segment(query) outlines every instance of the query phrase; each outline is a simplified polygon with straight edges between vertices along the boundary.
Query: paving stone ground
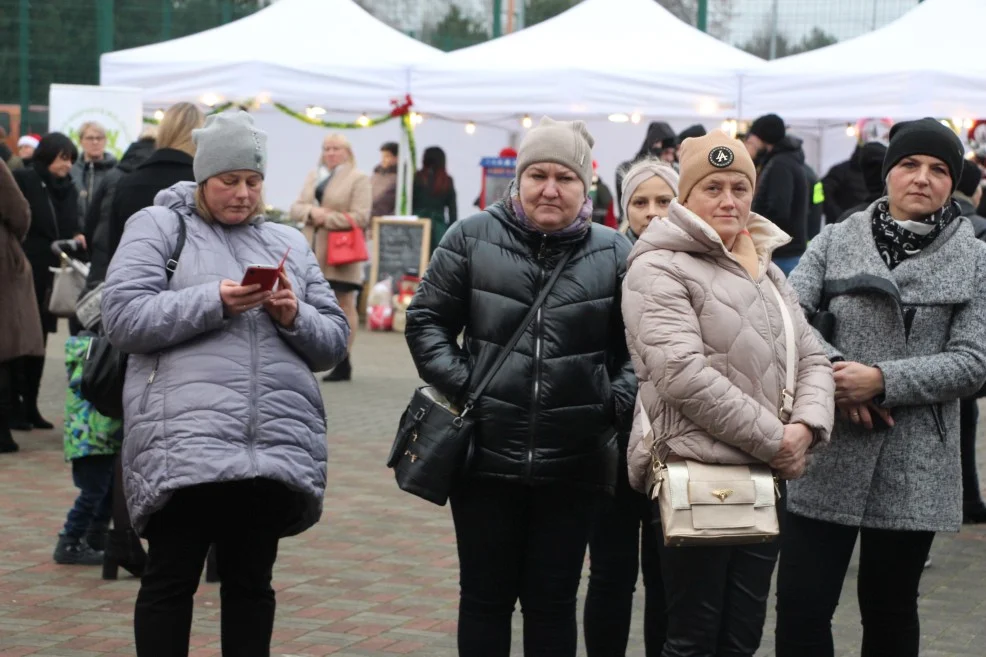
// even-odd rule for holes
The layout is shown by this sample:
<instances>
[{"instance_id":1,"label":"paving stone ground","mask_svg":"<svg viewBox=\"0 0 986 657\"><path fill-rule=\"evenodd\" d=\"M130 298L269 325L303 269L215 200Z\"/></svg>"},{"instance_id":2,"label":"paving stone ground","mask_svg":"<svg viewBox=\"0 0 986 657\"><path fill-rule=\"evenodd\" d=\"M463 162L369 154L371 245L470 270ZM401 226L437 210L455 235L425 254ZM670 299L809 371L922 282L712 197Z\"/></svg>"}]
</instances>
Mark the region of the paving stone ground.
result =
<instances>
[{"instance_id":1,"label":"paving stone ground","mask_svg":"<svg viewBox=\"0 0 986 657\"><path fill-rule=\"evenodd\" d=\"M360 333L354 355L355 378L351 383L322 385L329 417L330 466L324 516L320 524L301 536L283 540L275 573L278 606L272 653L278 657L365 656L452 657L455 653L457 561L449 511L400 492L384 465L399 415L418 380L401 335ZM131 578L104 582L97 568L58 566L50 560L56 537L75 495L68 466L63 462L60 432L16 433L22 452L0 457L0 657L133 657L132 613L138 582ZM986 653L986 527L937 537L933 551L934 564L922 579L922 655L928 657L984 657ZM203 582L196 597L192 657L220 656L218 587ZM857 656L860 637L854 565L846 582L842 602L834 622L839 657ZM54 421L61 421L64 398L63 333L51 337L43 391L43 413ZM643 655L641 616L642 596L638 590L629 655ZM758 657L772 657L773 610ZM514 655L521 655L519 613L515 616ZM986 462L986 446L981 441L980 460Z\"/></svg>"}]
</instances>

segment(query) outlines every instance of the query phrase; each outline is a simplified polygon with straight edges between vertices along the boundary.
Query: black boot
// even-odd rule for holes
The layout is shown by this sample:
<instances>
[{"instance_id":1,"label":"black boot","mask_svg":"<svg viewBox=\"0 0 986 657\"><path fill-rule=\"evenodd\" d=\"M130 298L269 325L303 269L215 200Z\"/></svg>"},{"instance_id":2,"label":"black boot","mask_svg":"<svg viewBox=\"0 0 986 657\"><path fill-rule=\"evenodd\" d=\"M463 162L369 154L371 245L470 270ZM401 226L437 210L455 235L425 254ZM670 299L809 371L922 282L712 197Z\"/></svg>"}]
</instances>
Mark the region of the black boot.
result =
<instances>
[{"instance_id":1,"label":"black boot","mask_svg":"<svg viewBox=\"0 0 986 657\"><path fill-rule=\"evenodd\" d=\"M9 453L13 453L19 451L19 445L14 440L9 428L4 420L0 419L0 454Z\"/></svg>"},{"instance_id":2,"label":"black boot","mask_svg":"<svg viewBox=\"0 0 986 657\"><path fill-rule=\"evenodd\" d=\"M23 357L24 369L24 382L26 387L21 393L26 420L36 429L49 430L55 426L42 417L37 405L45 359L41 357Z\"/></svg>"},{"instance_id":3,"label":"black boot","mask_svg":"<svg viewBox=\"0 0 986 657\"><path fill-rule=\"evenodd\" d=\"M14 440L10 431L9 421L11 412L11 401L13 397L11 373L8 362L0 363L0 453L11 453L16 452L20 449L18 445Z\"/></svg>"},{"instance_id":4,"label":"black boot","mask_svg":"<svg viewBox=\"0 0 986 657\"><path fill-rule=\"evenodd\" d=\"M986 524L986 504L981 501L965 502L963 505L963 524Z\"/></svg>"},{"instance_id":5,"label":"black boot","mask_svg":"<svg viewBox=\"0 0 986 657\"><path fill-rule=\"evenodd\" d=\"M135 577L141 578L146 565L147 557L139 538L132 530L121 529L121 530L114 529L109 532L106 551L104 555L102 578L106 580L116 580L118 576L118 571L121 567Z\"/></svg>"},{"instance_id":6,"label":"black boot","mask_svg":"<svg viewBox=\"0 0 986 657\"><path fill-rule=\"evenodd\" d=\"M108 541L109 526L107 525L91 525L84 538L85 543L91 547L94 551L101 552L105 552Z\"/></svg>"},{"instance_id":7,"label":"black boot","mask_svg":"<svg viewBox=\"0 0 986 657\"><path fill-rule=\"evenodd\" d=\"M81 539L74 539L64 535L59 535L57 544L53 556L54 561L59 564L66 565L101 565L103 561L103 553L94 550Z\"/></svg>"},{"instance_id":8,"label":"black boot","mask_svg":"<svg viewBox=\"0 0 986 657\"><path fill-rule=\"evenodd\" d=\"M352 376L352 369L348 353L344 360L339 363L332 371L323 377L323 382L329 382L350 381Z\"/></svg>"}]
</instances>

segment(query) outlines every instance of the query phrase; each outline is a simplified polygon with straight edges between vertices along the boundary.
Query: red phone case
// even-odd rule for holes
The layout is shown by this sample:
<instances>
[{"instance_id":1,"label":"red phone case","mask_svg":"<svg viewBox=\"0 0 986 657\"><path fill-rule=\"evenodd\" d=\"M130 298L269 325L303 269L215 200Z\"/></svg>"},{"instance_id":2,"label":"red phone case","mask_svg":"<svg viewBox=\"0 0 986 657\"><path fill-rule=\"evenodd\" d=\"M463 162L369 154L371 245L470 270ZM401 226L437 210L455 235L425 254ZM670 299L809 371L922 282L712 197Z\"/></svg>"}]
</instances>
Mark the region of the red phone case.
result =
<instances>
[{"instance_id":1,"label":"red phone case","mask_svg":"<svg viewBox=\"0 0 986 657\"><path fill-rule=\"evenodd\" d=\"M279 267L266 265L251 265L248 268L240 285L246 286L256 284L260 284L263 291L269 291L273 289L278 279Z\"/></svg>"}]
</instances>

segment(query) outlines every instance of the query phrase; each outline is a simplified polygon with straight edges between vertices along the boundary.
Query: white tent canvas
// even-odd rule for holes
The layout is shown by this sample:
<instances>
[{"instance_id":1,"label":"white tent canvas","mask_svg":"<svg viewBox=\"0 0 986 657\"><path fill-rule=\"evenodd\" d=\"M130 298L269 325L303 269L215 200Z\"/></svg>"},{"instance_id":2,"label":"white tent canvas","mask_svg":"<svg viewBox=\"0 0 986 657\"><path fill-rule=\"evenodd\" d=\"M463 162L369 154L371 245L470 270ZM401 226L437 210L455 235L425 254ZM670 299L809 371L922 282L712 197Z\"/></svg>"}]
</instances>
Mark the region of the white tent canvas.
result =
<instances>
[{"instance_id":1,"label":"white tent canvas","mask_svg":"<svg viewBox=\"0 0 986 657\"><path fill-rule=\"evenodd\" d=\"M209 94L226 100L241 101L267 94L276 101L299 106L312 104L335 110L358 112L387 111L390 99L407 93L409 67L442 56L442 52L407 36L377 20L351 0L281 0L267 8L226 25L186 37L152 45L104 54L100 62L101 84L144 88L144 105L165 105L179 101L195 101Z\"/></svg>"},{"instance_id":2,"label":"white tent canvas","mask_svg":"<svg viewBox=\"0 0 986 657\"><path fill-rule=\"evenodd\" d=\"M604 118L612 114L637 112L653 118L729 118L739 114L739 72L764 66L763 60L732 47L680 21L653 0L586 0L545 22L483 44L456 51L440 59L413 67L411 87L417 106L426 113L463 120L497 120L525 114L575 118Z\"/></svg>"},{"instance_id":3,"label":"white tent canvas","mask_svg":"<svg viewBox=\"0 0 986 657\"><path fill-rule=\"evenodd\" d=\"M963 33L962 27L986 25L986 0L926 0L896 21L874 32L812 52L780 59L745 75L743 81L744 117L753 117L774 111L788 120L854 120L860 117L888 117L903 119L924 117L978 117L986 115L986 61L977 55L973 32Z\"/></svg>"}]
</instances>

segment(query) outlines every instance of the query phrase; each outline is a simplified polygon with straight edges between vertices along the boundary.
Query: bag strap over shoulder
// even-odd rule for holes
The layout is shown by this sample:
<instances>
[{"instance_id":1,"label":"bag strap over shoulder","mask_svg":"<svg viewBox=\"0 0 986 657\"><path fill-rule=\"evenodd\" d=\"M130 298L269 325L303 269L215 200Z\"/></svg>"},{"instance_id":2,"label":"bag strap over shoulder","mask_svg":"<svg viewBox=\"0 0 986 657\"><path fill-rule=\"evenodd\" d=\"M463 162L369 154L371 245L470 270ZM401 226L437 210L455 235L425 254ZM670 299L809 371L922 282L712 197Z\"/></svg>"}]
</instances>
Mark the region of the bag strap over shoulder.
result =
<instances>
[{"instance_id":1,"label":"bag strap over shoulder","mask_svg":"<svg viewBox=\"0 0 986 657\"><path fill-rule=\"evenodd\" d=\"M187 229L185 219L180 213L176 213L179 222L178 233L175 248L166 264L166 279L170 282L178 265L178 261L185 245Z\"/></svg>"},{"instance_id":2,"label":"bag strap over shoulder","mask_svg":"<svg viewBox=\"0 0 986 657\"><path fill-rule=\"evenodd\" d=\"M469 395L461 413L463 417L471 410L515 347L541 307L574 253L576 247L572 247L564 254L555 267L549 279L542 288L539 295L529 309L526 315L509 341L501 351L497 359L486 373L478 385Z\"/></svg>"},{"instance_id":3,"label":"bag strap over shoulder","mask_svg":"<svg viewBox=\"0 0 986 657\"><path fill-rule=\"evenodd\" d=\"M786 347L786 380L785 387L782 393L782 402L780 412L780 419L785 423L789 422L793 409L797 370L796 339L794 325L790 312L780 291L769 277L765 277L777 301L782 317L784 326Z\"/></svg>"}]
</instances>

